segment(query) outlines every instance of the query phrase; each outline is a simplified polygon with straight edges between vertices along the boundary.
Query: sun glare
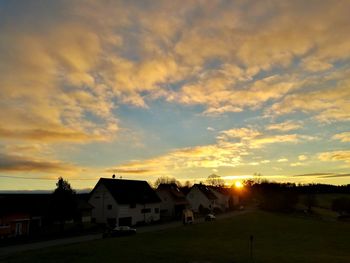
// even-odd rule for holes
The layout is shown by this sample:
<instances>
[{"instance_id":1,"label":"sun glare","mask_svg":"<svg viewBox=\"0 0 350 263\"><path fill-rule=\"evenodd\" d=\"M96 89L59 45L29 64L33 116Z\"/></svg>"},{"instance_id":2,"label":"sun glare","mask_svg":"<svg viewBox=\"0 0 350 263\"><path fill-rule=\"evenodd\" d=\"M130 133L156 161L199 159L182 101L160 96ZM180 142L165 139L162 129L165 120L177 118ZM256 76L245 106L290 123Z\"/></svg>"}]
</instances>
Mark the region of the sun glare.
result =
<instances>
[{"instance_id":1,"label":"sun glare","mask_svg":"<svg viewBox=\"0 0 350 263\"><path fill-rule=\"evenodd\" d=\"M239 189L243 188L243 186L242 182L238 181L235 182L235 187Z\"/></svg>"}]
</instances>

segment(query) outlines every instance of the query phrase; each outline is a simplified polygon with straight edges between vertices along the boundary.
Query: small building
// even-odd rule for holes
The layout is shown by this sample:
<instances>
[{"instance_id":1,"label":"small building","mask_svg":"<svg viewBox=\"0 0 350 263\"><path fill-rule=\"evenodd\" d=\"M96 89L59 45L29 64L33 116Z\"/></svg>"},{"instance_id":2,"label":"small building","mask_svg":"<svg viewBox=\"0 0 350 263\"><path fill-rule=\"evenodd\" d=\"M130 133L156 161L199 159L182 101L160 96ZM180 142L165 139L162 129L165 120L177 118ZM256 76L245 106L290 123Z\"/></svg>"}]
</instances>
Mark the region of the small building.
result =
<instances>
[{"instance_id":1,"label":"small building","mask_svg":"<svg viewBox=\"0 0 350 263\"><path fill-rule=\"evenodd\" d=\"M233 196L230 188L218 187L213 186L209 186L209 188L212 192L217 198L216 204L215 208L220 210L220 211L224 212L228 210L230 206L230 198Z\"/></svg>"},{"instance_id":2,"label":"small building","mask_svg":"<svg viewBox=\"0 0 350 263\"><path fill-rule=\"evenodd\" d=\"M52 204L52 194L0 194L0 238L27 236L36 236L42 234L50 224L54 223L51 213L55 208ZM76 204L73 220L68 221L65 223L83 223L91 221L91 211L93 207L87 202L88 194L76 194L74 201Z\"/></svg>"},{"instance_id":3,"label":"small building","mask_svg":"<svg viewBox=\"0 0 350 263\"><path fill-rule=\"evenodd\" d=\"M201 213L205 211L203 210L209 211L213 211L213 209L217 206L218 198L210 189L209 187L203 184L194 184L191 188L186 197L190 205L190 206L194 212Z\"/></svg>"},{"instance_id":4,"label":"small building","mask_svg":"<svg viewBox=\"0 0 350 263\"><path fill-rule=\"evenodd\" d=\"M48 202L46 195L36 194L0 194L0 238L5 238L25 236L34 235L39 233L42 225L43 216L45 213L45 209L47 208Z\"/></svg>"},{"instance_id":5,"label":"small building","mask_svg":"<svg viewBox=\"0 0 350 263\"><path fill-rule=\"evenodd\" d=\"M89 203L93 206L92 213L92 221L98 223L104 223L113 226L130 226L138 224L149 223L160 220L160 208L161 200L155 192L146 181L100 178L100 179L90 194Z\"/></svg>"},{"instance_id":6,"label":"small building","mask_svg":"<svg viewBox=\"0 0 350 263\"><path fill-rule=\"evenodd\" d=\"M160 214L162 218L176 218L180 219L182 215L182 211L187 208L189 204L187 200L185 195L183 194L175 183L172 183L168 184L160 184L156 190L157 193L161 200L160 210Z\"/></svg>"}]
</instances>

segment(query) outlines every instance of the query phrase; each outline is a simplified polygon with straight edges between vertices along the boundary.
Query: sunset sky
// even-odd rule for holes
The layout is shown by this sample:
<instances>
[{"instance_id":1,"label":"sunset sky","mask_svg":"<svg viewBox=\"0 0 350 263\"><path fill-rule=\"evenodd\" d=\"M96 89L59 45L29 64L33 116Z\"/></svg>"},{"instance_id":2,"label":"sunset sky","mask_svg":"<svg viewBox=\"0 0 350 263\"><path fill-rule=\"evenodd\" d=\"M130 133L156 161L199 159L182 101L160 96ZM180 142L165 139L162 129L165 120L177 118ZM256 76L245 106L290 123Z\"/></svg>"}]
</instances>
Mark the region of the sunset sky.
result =
<instances>
[{"instance_id":1,"label":"sunset sky","mask_svg":"<svg viewBox=\"0 0 350 263\"><path fill-rule=\"evenodd\" d=\"M261 173L263 178L279 182L349 184L350 177L350 0L301 0L285 1L281 0L183 1L69 1L47 0L0 1L0 190L53 189L58 176L64 176L75 189L92 188L100 177L111 177L113 173L128 179L143 179L153 183L160 176L176 177L180 181L200 182L214 172L230 183L250 177L255 173Z\"/></svg>"}]
</instances>

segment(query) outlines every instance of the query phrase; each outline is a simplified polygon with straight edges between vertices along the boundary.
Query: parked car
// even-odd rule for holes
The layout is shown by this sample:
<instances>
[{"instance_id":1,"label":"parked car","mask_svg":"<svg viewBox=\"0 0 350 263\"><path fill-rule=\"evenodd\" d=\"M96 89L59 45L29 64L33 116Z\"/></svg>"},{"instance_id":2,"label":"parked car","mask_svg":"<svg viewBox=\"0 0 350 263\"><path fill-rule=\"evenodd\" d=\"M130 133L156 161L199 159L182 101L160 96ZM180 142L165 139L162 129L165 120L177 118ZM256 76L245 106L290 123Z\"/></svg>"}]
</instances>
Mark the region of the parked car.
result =
<instances>
[{"instance_id":1,"label":"parked car","mask_svg":"<svg viewBox=\"0 0 350 263\"><path fill-rule=\"evenodd\" d=\"M217 218L212 214L207 214L205 218L205 221L213 221Z\"/></svg>"},{"instance_id":2,"label":"parked car","mask_svg":"<svg viewBox=\"0 0 350 263\"><path fill-rule=\"evenodd\" d=\"M115 228L104 233L103 235L104 239L106 237L113 237L126 236L136 234L136 229L132 228L131 228L128 226L118 226L120 227L115 227Z\"/></svg>"}]
</instances>

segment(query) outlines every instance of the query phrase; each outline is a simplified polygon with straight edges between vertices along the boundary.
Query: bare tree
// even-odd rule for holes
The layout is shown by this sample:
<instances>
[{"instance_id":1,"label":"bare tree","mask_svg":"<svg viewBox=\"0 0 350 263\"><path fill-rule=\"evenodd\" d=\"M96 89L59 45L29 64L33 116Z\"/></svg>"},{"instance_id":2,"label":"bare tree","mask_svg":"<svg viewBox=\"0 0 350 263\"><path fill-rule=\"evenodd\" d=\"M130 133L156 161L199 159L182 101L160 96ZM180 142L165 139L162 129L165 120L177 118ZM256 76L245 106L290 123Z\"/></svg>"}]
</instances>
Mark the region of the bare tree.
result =
<instances>
[{"instance_id":1,"label":"bare tree","mask_svg":"<svg viewBox=\"0 0 350 263\"><path fill-rule=\"evenodd\" d=\"M165 176L161 176L163 177L160 177L155 181L154 186L156 188L161 184L173 184L173 183L177 185L179 187L181 187L181 183L177 180L174 178Z\"/></svg>"},{"instance_id":2,"label":"bare tree","mask_svg":"<svg viewBox=\"0 0 350 263\"><path fill-rule=\"evenodd\" d=\"M220 176L215 174L210 174L212 175L209 175L206 181L206 182L208 185L217 186L224 186L225 182Z\"/></svg>"}]
</instances>

